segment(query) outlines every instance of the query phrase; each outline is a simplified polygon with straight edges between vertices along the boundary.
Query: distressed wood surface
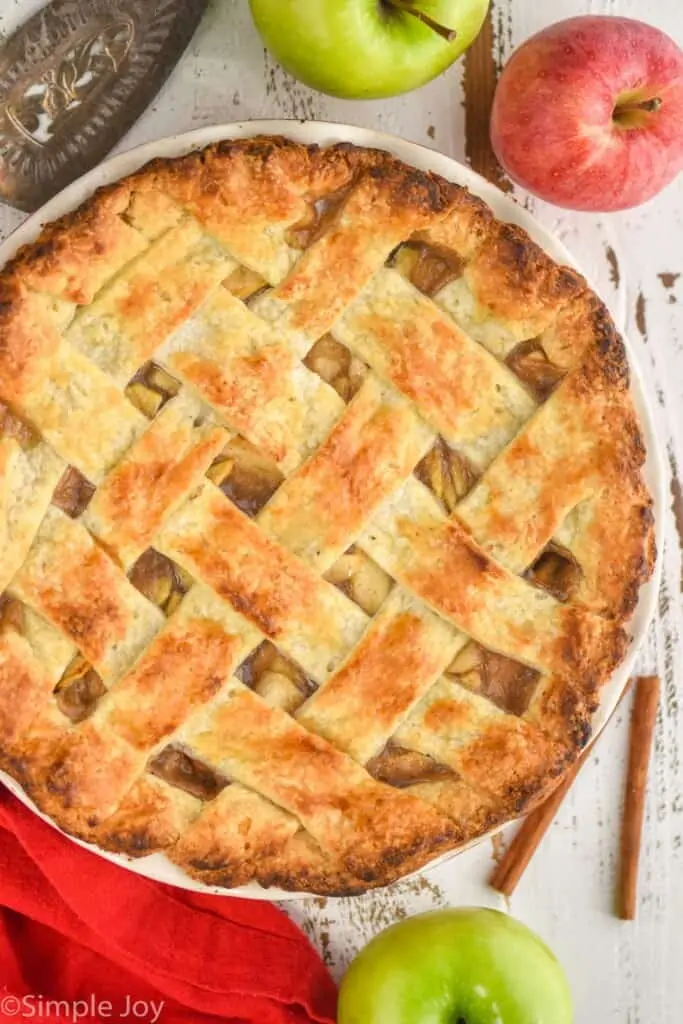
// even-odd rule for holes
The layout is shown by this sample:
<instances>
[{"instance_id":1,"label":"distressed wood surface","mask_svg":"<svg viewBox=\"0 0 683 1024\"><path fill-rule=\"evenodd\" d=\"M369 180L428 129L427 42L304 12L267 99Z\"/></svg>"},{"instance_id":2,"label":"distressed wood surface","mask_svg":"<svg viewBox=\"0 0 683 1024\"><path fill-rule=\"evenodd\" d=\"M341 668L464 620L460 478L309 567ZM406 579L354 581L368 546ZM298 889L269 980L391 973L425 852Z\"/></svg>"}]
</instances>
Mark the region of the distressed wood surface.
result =
<instances>
[{"instance_id":1,"label":"distressed wood surface","mask_svg":"<svg viewBox=\"0 0 683 1024\"><path fill-rule=\"evenodd\" d=\"M683 732L678 696L683 680L680 638L683 629L682 592L683 495L678 468L683 461L683 182L679 180L651 204L623 215L595 216L563 212L520 193L516 196L563 240L609 304L619 324L627 331L645 376L671 478L672 511L666 522L664 571L658 613L640 655L637 671L660 673L664 688L655 741L655 760L648 797L637 922L624 924L613 914L629 704L625 701L583 772L512 900L512 911L550 941L568 969L577 1004L577 1024L680 1024L683 1019L683 976L679 938L683 907L683 772L680 755ZM465 138L465 86L468 90L470 134L473 96L480 72L459 65L418 92L389 101L355 104L318 95L293 81L264 52L251 24L246 0L214 0L187 54L154 104L118 148L211 123L276 116L335 120L392 132L462 159L476 156L481 140ZM421 877L357 900L316 900L287 904L287 910L317 944L337 977L359 948L375 933L403 915L465 901L496 901L483 884L500 843L487 842ZM481 67L500 68L516 45L549 22L580 13L622 14L652 22L683 41L683 6L676 0L587 0L496 0L491 24L490 51L476 55ZM6 33L38 7L41 0L0 0L0 31ZM4 237L22 220L20 213L0 208L0 232Z\"/></svg>"}]
</instances>

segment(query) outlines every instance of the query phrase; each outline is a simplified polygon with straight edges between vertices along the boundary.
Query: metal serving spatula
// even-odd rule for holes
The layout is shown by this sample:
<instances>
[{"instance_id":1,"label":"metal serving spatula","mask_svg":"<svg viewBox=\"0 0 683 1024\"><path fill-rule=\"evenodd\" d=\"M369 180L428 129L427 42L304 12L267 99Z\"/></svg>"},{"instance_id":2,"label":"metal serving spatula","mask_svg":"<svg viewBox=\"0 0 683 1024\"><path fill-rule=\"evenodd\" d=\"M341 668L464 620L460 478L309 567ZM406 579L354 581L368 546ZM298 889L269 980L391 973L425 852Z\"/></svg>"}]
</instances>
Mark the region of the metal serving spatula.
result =
<instances>
[{"instance_id":1,"label":"metal serving spatula","mask_svg":"<svg viewBox=\"0 0 683 1024\"><path fill-rule=\"evenodd\" d=\"M32 211L102 159L147 107L181 56L207 6L208 0L53 0L22 25L0 49L0 199L24 211Z\"/></svg>"}]
</instances>

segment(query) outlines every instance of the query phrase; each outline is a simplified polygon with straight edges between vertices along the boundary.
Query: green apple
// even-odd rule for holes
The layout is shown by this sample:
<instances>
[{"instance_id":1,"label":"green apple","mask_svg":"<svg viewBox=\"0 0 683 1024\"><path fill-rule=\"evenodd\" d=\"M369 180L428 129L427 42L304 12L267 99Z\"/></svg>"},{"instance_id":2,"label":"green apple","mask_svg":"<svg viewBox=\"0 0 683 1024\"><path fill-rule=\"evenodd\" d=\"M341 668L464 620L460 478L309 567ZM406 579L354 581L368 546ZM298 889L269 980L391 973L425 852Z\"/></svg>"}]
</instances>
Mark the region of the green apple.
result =
<instances>
[{"instance_id":1,"label":"green apple","mask_svg":"<svg viewBox=\"0 0 683 1024\"><path fill-rule=\"evenodd\" d=\"M536 934L514 919L498 911L478 908L463 908L426 913L400 922L374 938L351 965L341 986L337 1024L572 1024L574 1017L568 984L560 963Z\"/></svg>"},{"instance_id":2,"label":"green apple","mask_svg":"<svg viewBox=\"0 0 683 1024\"><path fill-rule=\"evenodd\" d=\"M282 65L296 77L315 89L344 98L383 98L411 90L434 78L452 64L473 43L484 21L490 0L250 0L254 20L267 46Z\"/></svg>"}]
</instances>

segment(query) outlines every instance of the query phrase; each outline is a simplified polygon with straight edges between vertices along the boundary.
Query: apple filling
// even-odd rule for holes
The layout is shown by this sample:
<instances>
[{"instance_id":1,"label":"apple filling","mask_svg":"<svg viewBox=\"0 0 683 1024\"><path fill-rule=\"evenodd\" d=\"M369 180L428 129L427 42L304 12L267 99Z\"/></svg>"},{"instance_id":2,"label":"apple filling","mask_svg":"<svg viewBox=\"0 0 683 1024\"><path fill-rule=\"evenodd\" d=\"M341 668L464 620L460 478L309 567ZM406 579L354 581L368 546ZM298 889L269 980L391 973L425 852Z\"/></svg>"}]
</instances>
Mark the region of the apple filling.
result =
<instances>
[{"instance_id":1,"label":"apple filling","mask_svg":"<svg viewBox=\"0 0 683 1024\"><path fill-rule=\"evenodd\" d=\"M264 641L243 663L238 670L237 674L244 684L254 690L271 706L279 708L292 715L316 689L316 685L310 680L299 666L278 651L276 647L268 641Z\"/></svg>"},{"instance_id":2,"label":"apple filling","mask_svg":"<svg viewBox=\"0 0 683 1024\"><path fill-rule=\"evenodd\" d=\"M62 476L52 496L52 504L72 518L76 518L84 512L95 492L96 488L75 467L69 467Z\"/></svg>"},{"instance_id":3,"label":"apple filling","mask_svg":"<svg viewBox=\"0 0 683 1024\"><path fill-rule=\"evenodd\" d=\"M151 548L142 554L129 573L129 580L144 596L162 610L168 617L175 611L194 582L190 575L168 558Z\"/></svg>"},{"instance_id":4,"label":"apple filling","mask_svg":"<svg viewBox=\"0 0 683 1024\"><path fill-rule=\"evenodd\" d=\"M309 201L305 215L295 224L289 227L286 233L286 242L295 249L305 250L321 237L329 227L353 187L350 185L328 195Z\"/></svg>"},{"instance_id":5,"label":"apple filling","mask_svg":"<svg viewBox=\"0 0 683 1024\"><path fill-rule=\"evenodd\" d=\"M521 717L527 709L540 678L540 673L536 670L497 653L488 650L471 641L459 652L446 671L446 675L454 677L459 684L487 699L506 712Z\"/></svg>"},{"instance_id":6,"label":"apple filling","mask_svg":"<svg viewBox=\"0 0 683 1024\"><path fill-rule=\"evenodd\" d=\"M22 603L6 594L0 595L0 633L10 630L21 633L24 633L24 609Z\"/></svg>"},{"instance_id":7,"label":"apple filling","mask_svg":"<svg viewBox=\"0 0 683 1024\"><path fill-rule=\"evenodd\" d=\"M509 367L529 388L539 401L545 401L559 384L565 375L565 371L555 366L548 358L540 342L534 338L520 343L509 353L505 361Z\"/></svg>"},{"instance_id":8,"label":"apple filling","mask_svg":"<svg viewBox=\"0 0 683 1024\"><path fill-rule=\"evenodd\" d=\"M392 588L393 580L371 558L353 545L337 561L326 574L325 579L336 586L370 616L376 615Z\"/></svg>"},{"instance_id":9,"label":"apple filling","mask_svg":"<svg viewBox=\"0 0 683 1024\"><path fill-rule=\"evenodd\" d=\"M126 387L125 394L129 401L141 412L150 419L154 418L166 402L176 395L180 389L179 382L158 365L150 361L139 370Z\"/></svg>"},{"instance_id":10,"label":"apple filling","mask_svg":"<svg viewBox=\"0 0 683 1024\"><path fill-rule=\"evenodd\" d=\"M35 447L39 441L39 436L31 427L16 416L5 404L0 402L0 436L15 440L23 450L27 451Z\"/></svg>"},{"instance_id":11,"label":"apple filling","mask_svg":"<svg viewBox=\"0 0 683 1024\"><path fill-rule=\"evenodd\" d=\"M72 661L57 684L54 691L58 706L62 712L75 724L82 722L92 714L100 699L106 692L106 688L100 677L88 662L79 653Z\"/></svg>"},{"instance_id":12,"label":"apple filling","mask_svg":"<svg viewBox=\"0 0 683 1024\"><path fill-rule=\"evenodd\" d=\"M462 498L469 492L476 481L478 474L466 458L454 450L443 439L439 439L416 467L415 474L436 496L449 514L453 512Z\"/></svg>"},{"instance_id":13,"label":"apple filling","mask_svg":"<svg viewBox=\"0 0 683 1024\"><path fill-rule=\"evenodd\" d=\"M392 258L391 265L406 278L420 291L430 297L434 295L451 282L461 277L464 269L464 261L455 253L448 249L416 241L412 241L401 245Z\"/></svg>"},{"instance_id":14,"label":"apple filling","mask_svg":"<svg viewBox=\"0 0 683 1024\"><path fill-rule=\"evenodd\" d=\"M147 771L160 778L172 787L180 789L203 801L209 801L213 799L230 784L230 780L206 764L191 756L178 745L168 745L147 764Z\"/></svg>"},{"instance_id":15,"label":"apple filling","mask_svg":"<svg viewBox=\"0 0 683 1024\"><path fill-rule=\"evenodd\" d=\"M426 755L398 746L390 741L381 753L366 764L367 772L379 781L396 788L402 789L418 784L436 782L457 778L456 772Z\"/></svg>"},{"instance_id":16,"label":"apple filling","mask_svg":"<svg viewBox=\"0 0 683 1024\"><path fill-rule=\"evenodd\" d=\"M308 353L304 361L305 365L333 387L344 401L349 402L359 389L367 372L367 367L343 345L328 334L318 340Z\"/></svg>"},{"instance_id":17,"label":"apple filling","mask_svg":"<svg viewBox=\"0 0 683 1024\"><path fill-rule=\"evenodd\" d=\"M582 576L582 569L570 551L551 541L533 565L527 571L525 576L529 581L546 590L562 602L567 602L573 597L580 583Z\"/></svg>"},{"instance_id":18,"label":"apple filling","mask_svg":"<svg viewBox=\"0 0 683 1024\"><path fill-rule=\"evenodd\" d=\"M250 516L255 515L267 502L283 481L284 477L274 461L259 451L245 439L238 436L231 439L209 469L207 475L237 507Z\"/></svg>"},{"instance_id":19,"label":"apple filling","mask_svg":"<svg viewBox=\"0 0 683 1024\"><path fill-rule=\"evenodd\" d=\"M228 290L236 297L245 300L249 298L253 298L268 287L267 281L260 275L256 272L244 266L239 266L222 282L224 287Z\"/></svg>"}]
</instances>

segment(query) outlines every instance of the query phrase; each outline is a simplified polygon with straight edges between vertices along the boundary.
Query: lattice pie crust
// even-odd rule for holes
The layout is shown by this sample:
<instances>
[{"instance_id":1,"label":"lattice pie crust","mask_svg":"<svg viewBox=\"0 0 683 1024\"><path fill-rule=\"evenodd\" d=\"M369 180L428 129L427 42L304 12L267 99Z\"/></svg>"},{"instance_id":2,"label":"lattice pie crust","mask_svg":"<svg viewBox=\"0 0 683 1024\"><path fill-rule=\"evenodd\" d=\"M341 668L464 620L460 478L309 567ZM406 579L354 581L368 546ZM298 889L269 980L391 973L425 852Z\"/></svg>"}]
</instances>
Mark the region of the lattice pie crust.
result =
<instances>
[{"instance_id":1,"label":"lattice pie crust","mask_svg":"<svg viewBox=\"0 0 683 1024\"><path fill-rule=\"evenodd\" d=\"M234 887L250 881L321 893L353 892L391 881L524 810L547 793L587 740L600 688L624 653L624 626L654 561L651 502L640 476L645 449L630 398L624 349L604 307L575 272L554 264L520 229L496 221L486 205L463 189L377 152L341 145L319 150L272 137L221 144L180 159L154 163L96 196L24 249L0 276L1 524L0 764L63 829L103 847L135 856L159 850L202 882Z\"/></svg>"}]
</instances>

